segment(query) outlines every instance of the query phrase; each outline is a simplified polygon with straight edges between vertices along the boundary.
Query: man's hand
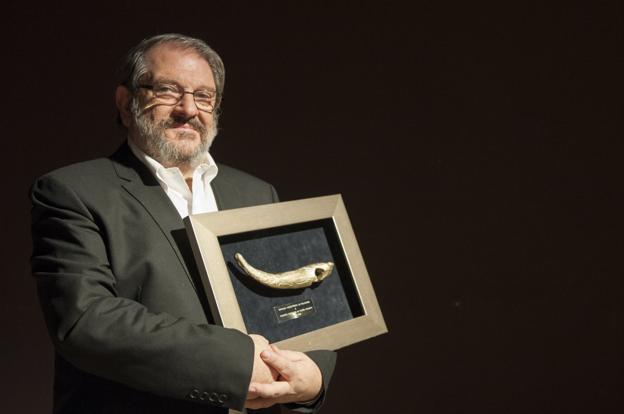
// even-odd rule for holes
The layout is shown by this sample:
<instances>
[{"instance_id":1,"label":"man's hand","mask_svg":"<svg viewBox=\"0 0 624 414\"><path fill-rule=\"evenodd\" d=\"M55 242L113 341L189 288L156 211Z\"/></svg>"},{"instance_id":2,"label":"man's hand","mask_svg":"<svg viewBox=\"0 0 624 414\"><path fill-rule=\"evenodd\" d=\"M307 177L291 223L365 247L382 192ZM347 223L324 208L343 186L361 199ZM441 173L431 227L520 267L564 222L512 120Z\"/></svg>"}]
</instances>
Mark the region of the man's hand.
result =
<instances>
[{"instance_id":1,"label":"man's hand","mask_svg":"<svg viewBox=\"0 0 624 414\"><path fill-rule=\"evenodd\" d=\"M280 376L276 370L268 365L261 359L260 354L263 350L269 349L269 343L263 336L254 334L249 334L254 344L254 360L251 381L251 383L259 383L263 384L272 383Z\"/></svg>"},{"instance_id":2,"label":"man's hand","mask_svg":"<svg viewBox=\"0 0 624 414\"><path fill-rule=\"evenodd\" d=\"M270 349L264 350L261 354L262 359L279 373L279 378L271 383L257 383L252 381L249 388L248 398L244 406L253 409L265 408L278 403L307 402L317 398L322 388L322 375L317 365L304 353L284 350L280 350L272 344Z\"/></svg>"}]
</instances>

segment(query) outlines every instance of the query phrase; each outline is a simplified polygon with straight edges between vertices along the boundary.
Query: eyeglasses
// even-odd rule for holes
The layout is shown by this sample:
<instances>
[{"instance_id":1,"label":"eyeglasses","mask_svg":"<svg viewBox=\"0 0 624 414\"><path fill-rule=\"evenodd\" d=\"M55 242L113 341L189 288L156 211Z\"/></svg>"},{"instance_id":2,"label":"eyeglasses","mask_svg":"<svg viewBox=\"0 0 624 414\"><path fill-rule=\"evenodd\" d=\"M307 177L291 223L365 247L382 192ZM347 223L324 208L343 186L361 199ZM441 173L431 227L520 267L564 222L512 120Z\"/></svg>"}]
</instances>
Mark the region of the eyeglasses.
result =
<instances>
[{"instance_id":1,"label":"eyeglasses","mask_svg":"<svg viewBox=\"0 0 624 414\"><path fill-rule=\"evenodd\" d=\"M193 95L194 100L196 107L200 110L211 114L214 110L217 95L215 91L207 90L185 91L180 85L168 83L155 83L151 85L147 84L143 84L137 85L141 88L151 90L157 102L166 105L177 105L182 99L185 94L189 94Z\"/></svg>"}]
</instances>

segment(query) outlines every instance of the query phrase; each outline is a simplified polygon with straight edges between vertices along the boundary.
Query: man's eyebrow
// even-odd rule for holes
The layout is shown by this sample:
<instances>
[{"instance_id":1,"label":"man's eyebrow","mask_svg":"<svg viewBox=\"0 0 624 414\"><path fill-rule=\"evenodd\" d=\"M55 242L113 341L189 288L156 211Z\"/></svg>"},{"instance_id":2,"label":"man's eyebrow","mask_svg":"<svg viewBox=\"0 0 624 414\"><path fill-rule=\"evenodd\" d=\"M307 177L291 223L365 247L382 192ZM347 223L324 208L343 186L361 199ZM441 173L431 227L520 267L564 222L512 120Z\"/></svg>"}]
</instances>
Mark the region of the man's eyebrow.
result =
<instances>
[{"instance_id":1,"label":"man's eyebrow","mask_svg":"<svg viewBox=\"0 0 624 414\"><path fill-rule=\"evenodd\" d=\"M170 84L179 85L181 86L178 81L168 78L154 78L153 80L152 78L152 83L166 83ZM216 89L213 87L205 86L203 85L198 88L194 90L199 91L199 90L203 91L207 91L216 92Z\"/></svg>"}]
</instances>

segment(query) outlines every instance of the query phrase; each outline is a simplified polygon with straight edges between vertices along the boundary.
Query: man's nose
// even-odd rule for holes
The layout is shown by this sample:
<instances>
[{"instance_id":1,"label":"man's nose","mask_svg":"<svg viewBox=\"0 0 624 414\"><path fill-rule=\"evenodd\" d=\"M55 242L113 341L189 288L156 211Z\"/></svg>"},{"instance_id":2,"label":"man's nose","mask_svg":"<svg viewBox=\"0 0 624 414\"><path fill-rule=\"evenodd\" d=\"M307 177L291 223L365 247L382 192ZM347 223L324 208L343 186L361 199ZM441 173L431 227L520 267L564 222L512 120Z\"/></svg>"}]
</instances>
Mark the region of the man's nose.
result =
<instances>
[{"instance_id":1,"label":"man's nose","mask_svg":"<svg viewBox=\"0 0 624 414\"><path fill-rule=\"evenodd\" d=\"M185 93L177 104L173 109L180 115L184 115L185 117L192 118L198 115L199 111L195 103L193 93Z\"/></svg>"}]
</instances>

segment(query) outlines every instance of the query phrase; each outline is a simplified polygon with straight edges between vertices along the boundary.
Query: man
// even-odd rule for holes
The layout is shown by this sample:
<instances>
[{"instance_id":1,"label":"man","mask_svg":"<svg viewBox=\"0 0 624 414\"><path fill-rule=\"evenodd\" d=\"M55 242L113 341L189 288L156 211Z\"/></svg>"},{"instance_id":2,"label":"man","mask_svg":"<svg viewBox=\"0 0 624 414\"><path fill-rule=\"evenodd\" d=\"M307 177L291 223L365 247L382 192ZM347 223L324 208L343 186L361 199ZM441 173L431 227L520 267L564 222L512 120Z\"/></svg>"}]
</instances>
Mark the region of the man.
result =
<instances>
[{"instance_id":1,"label":"man","mask_svg":"<svg viewBox=\"0 0 624 414\"><path fill-rule=\"evenodd\" d=\"M128 140L113 156L68 166L39 178L32 188L34 249L32 266L44 315L56 350L55 381L55 413L222 413L227 409L262 408L288 402L290 408L311 412L319 407L334 367L335 353L321 350L306 354L278 349L261 337L209 324L211 317L202 305L202 294L182 222L185 215L278 201L273 186L237 170L215 163L207 151L217 132L218 111L224 83L224 70L220 57L202 41L174 33L147 38L129 52L121 73L121 83L115 92L120 121L127 130Z\"/></svg>"}]
</instances>

